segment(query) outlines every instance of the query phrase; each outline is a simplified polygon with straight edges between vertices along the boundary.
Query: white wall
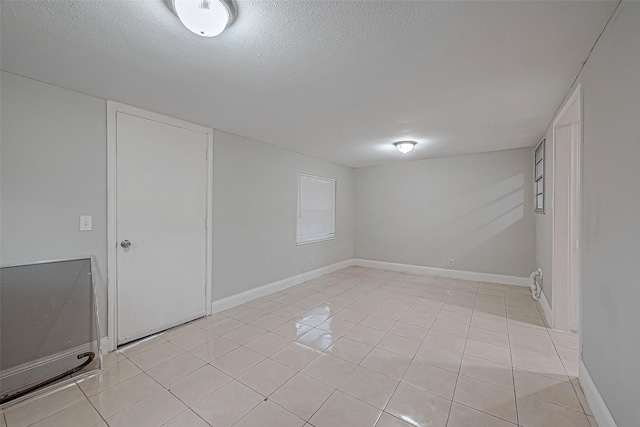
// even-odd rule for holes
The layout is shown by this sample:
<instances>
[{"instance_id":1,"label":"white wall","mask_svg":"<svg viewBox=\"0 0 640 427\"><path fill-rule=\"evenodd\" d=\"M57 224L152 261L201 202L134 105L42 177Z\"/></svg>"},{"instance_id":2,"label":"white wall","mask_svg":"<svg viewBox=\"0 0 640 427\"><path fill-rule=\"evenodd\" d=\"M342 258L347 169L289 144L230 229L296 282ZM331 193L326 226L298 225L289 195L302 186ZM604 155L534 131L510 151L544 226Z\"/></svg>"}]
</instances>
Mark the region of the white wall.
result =
<instances>
[{"instance_id":1,"label":"white wall","mask_svg":"<svg viewBox=\"0 0 640 427\"><path fill-rule=\"evenodd\" d=\"M640 425L640 327L640 285L638 269L640 262L640 200L637 195L640 187L640 120L640 86L638 77L640 72L640 2L623 1L598 42L570 93L581 83L583 120L582 196L581 329L581 359L618 427L636 427ZM550 280L552 273L551 212L548 208L547 214L536 218L537 254L535 263L545 269L544 293L551 301L552 285ZM549 202L552 189L553 164L548 162L546 188ZM547 131L547 141L551 142L551 126ZM548 145L549 154L552 146Z\"/></svg>"},{"instance_id":2,"label":"white wall","mask_svg":"<svg viewBox=\"0 0 640 427\"><path fill-rule=\"evenodd\" d=\"M269 283L344 260L352 258L354 249L354 186L353 169L325 161L312 158L232 134L216 131L214 135L214 231L213 300L219 299ZM297 172L337 179L336 194L336 239L296 247L297 193ZM312 267L309 262L312 257L314 262Z\"/></svg>"},{"instance_id":3,"label":"white wall","mask_svg":"<svg viewBox=\"0 0 640 427\"><path fill-rule=\"evenodd\" d=\"M1 72L0 193L0 230L1 264L16 263L92 255L96 256L98 274L96 278L102 333L106 333L106 203L106 101L93 97L8 73ZM79 232L79 217L83 214L93 215L93 231Z\"/></svg>"},{"instance_id":4,"label":"white wall","mask_svg":"<svg viewBox=\"0 0 640 427\"><path fill-rule=\"evenodd\" d=\"M106 100L90 96L8 73L1 72L1 222L0 245L3 264L88 255L96 255L97 261L101 324L105 334L107 325L106 256L107 241L106 226ZM354 235L353 174L352 169L216 130L214 137L214 227L213 300L223 298L252 288L353 257ZM330 241L296 247L297 171L337 178L337 239ZM80 214L93 214L93 232L78 232ZM312 267L309 258L315 259Z\"/></svg>"},{"instance_id":5,"label":"white wall","mask_svg":"<svg viewBox=\"0 0 640 427\"><path fill-rule=\"evenodd\" d=\"M594 382L619 427L636 427L640 425L640 274L640 166L640 2L624 1L593 51L579 79L583 90L583 198L582 253L582 359Z\"/></svg>"},{"instance_id":6,"label":"white wall","mask_svg":"<svg viewBox=\"0 0 640 427\"><path fill-rule=\"evenodd\" d=\"M526 148L489 153L415 161L356 170L356 258L400 263L432 267L447 268L448 259L454 259L455 269L527 277L535 267L535 241L532 175L533 148Z\"/></svg>"}]
</instances>

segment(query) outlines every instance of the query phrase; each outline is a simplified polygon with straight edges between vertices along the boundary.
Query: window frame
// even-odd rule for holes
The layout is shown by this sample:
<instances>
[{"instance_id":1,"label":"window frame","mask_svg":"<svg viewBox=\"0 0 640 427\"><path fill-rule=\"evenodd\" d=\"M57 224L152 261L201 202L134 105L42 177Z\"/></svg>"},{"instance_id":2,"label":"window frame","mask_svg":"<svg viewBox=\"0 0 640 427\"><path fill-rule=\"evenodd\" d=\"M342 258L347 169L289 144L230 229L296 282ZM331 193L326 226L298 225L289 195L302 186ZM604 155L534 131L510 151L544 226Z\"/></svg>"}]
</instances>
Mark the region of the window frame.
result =
<instances>
[{"instance_id":1,"label":"window frame","mask_svg":"<svg viewBox=\"0 0 640 427\"><path fill-rule=\"evenodd\" d=\"M297 172L298 189L296 223L296 246L299 246L328 241L336 239L337 217L337 179L304 173L302 172ZM300 226L301 210L301 201L302 189L301 184L303 178L310 178L333 182L333 233L321 235L314 239L310 240L299 240L298 231Z\"/></svg>"},{"instance_id":2,"label":"window frame","mask_svg":"<svg viewBox=\"0 0 640 427\"><path fill-rule=\"evenodd\" d=\"M543 138L537 145L534 151L533 179L534 191L534 212L541 214L545 214L545 189L546 181L545 183L546 167L546 138ZM538 208L538 197L542 195L542 205ZM542 163L540 175L538 175L538 165ZM540 159L538 161L538 152L541 151ZM539 183L542 182L541 190L539 192Z\"/></svg>"}]
</instances>

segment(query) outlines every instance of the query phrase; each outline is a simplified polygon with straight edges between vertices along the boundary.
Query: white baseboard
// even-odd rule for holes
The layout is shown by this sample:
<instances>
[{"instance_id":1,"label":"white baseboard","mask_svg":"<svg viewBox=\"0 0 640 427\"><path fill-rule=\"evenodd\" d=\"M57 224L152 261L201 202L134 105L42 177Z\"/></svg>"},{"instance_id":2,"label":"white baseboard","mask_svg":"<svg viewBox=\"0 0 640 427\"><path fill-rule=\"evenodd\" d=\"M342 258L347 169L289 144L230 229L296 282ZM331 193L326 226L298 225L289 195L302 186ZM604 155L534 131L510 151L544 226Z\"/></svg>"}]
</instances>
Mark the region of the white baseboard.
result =
<instances>
[{"instance_id":1,"label":"white baseboard","mask_svg":"<svg viewBox=\"0 0 640 427\"><path fill-rule=\"evenodd\" d=\"M554 328L553 320L552 311L551 307L548 301L544 292L545 291L541 291L540 295L539 302L543 310L543 312L547 326L551 328Z\"/></svg>"},{"instance_id":2,"label":"white baseboard","mask_svg":"<svg viewBox=\"0 0 640 427\"><path fill-rule=\"evenodd\" d=\"M531 279L527 277L523 277L486 273L449 269L421 266L370 260L360 259L354 259L354 265L402 272L411 274L424 275L431 275L459 279L465 280L480 281L503 284L529 287L531 283Z\"/></svg>"},{"instance_id":3,"label":"white baseboard","mask_svg":"<svg viewBox=\"0 0 640 427\"><path fill-rule=\"evenodd\" d=\"M584 364L581 360L579 366L579 380L588 404L595 419L600 427L617 427L613 417L610 412Z\"/></svg>"},{"instance_id":4,"label":"white baseboard","mask_svg":"<svg viewBox=\"0 0 640 427\"><path fill-rule=\"evenodd\" d=\"M354 259L349 259L314 270L271 283L228 297L218 300L212 302L212 313L216 313L243 304L247 302L296 285L312 279L317 278L344 268L354 265Z\"/></svg>"}]
</instances>

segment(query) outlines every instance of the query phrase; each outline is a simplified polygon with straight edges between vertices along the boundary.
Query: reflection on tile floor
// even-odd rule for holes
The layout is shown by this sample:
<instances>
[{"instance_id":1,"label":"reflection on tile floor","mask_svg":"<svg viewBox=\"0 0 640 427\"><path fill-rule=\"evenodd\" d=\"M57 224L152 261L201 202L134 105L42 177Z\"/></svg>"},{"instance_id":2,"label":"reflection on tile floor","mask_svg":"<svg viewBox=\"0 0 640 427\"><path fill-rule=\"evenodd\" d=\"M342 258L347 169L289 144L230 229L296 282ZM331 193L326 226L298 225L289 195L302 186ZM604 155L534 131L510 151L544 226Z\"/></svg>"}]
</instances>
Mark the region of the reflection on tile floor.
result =
<instances>
[{"instance_id":1,"label":"reflection on tile floor","mask_svg":"<svg viewBox=\"0 0 640 427\"><path fill-rule=\"evenodd\" d=\"M104 372L45 396L10 407L0 416L0 427L40 426L89 427L95 426L336 427L480 426L565 427L596 426L578 382L578 337L545 328L538 306L532 301L527 288L427 276L418 276L360 267L350 267L170 330L106 355Z\"/></svg>"}]
</instances>

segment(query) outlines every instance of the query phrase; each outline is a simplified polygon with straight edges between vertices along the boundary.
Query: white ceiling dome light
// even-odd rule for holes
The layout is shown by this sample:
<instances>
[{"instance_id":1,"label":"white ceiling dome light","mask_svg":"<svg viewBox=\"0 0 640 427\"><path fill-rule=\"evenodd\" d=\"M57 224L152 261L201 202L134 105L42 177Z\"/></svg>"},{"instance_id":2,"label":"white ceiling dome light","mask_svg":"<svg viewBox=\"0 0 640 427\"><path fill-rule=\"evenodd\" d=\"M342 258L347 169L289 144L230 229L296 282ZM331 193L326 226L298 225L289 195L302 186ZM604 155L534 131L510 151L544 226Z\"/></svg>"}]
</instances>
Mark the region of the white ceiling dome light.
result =
<instances>
[{"instance_id":1,"label":"white ceiling dome light","mask_svg":"<svg viewBox=\"0 0 640 427\"><path fill-rule=\"evenodd\" d=\"M413 150L417 143L413 141L401 141L393 144L400 153L405 154L406 154Z\"/></svg>"},{"instance_id":2,"label":"white ceiling dome light","mask_svg":"<svg viewBox=\"0 0 640 427\"><path fill-rule=\"evenodd\" d=\"M195 34L205 37L213 37L218 35L232 23L236 18L237 10L234 0L172 0L173 7L176 14L185 27Z\"/></svg>"}]
</instances>

